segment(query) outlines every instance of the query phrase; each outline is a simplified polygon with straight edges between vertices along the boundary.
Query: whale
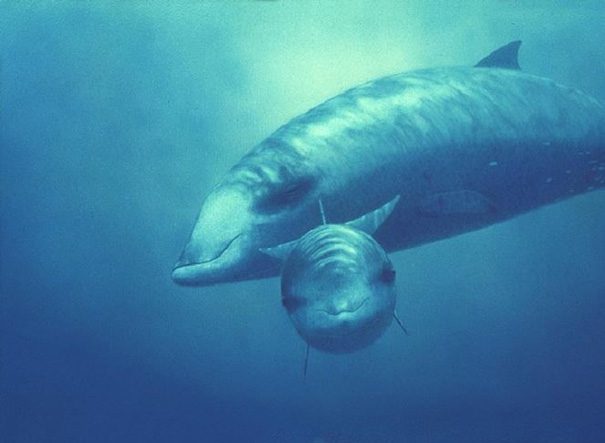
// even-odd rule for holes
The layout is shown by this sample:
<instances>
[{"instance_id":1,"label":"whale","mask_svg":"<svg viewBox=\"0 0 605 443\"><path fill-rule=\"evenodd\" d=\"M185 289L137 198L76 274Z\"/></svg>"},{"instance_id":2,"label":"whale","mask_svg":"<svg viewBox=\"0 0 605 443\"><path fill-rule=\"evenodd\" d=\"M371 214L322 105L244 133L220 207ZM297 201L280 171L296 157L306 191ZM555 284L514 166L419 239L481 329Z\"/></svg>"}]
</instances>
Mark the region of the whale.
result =
<instances>
[{"instance_id":1,"label":"whale","mask_svg":"<svg viewBox=\"0 0 605 443\"><path fill-rule=\"evenodd\" d=\"M520 41L515 41L495 50L474 66L428 68L383 77L349 89L289 121L245 154L206 195L189 239L171 274L176 284L197 286L277 276L281 268L280 260L262 253L260 249L295 240L316 226L321 218L316 202L321 199L335 224L351 220L400 194L400 201L387 221L376 231L375 238L389 253L479 229L573 196L600 189L605 185L605 108L598 100L574 88L520 71L518 60Z\"/></svg>"},{"instance_id":2,"label":"whale","mask_svg":"<svg viewBox=\"0 0 605 443\"><path fill-rule=\"evenodd\" d=\"M281 289L282 303L301 338L313 348L330 353L349 353L365 348L377 340L392 322L396 303L395 270L385 250L368 234L345 225L325 224L313 229L303 236L287 258L282 269Z\"/></svg>"},{"instance_id":3,"label":"whale","mask_svg":"<svg viewBox=\"0 0 605 443\"><path fill-rule=\"evenodd\" d=\"M390 215L399 200L398 195L390 202L372 212L344 224L328 223L322 208L322 224L311 230L298 239L284 244L262 249L264 253L282 260L281 281L281 301L300 337L311 347L329 353L350 353L366 347L375 342L383 334L394 319L405 330L395 310L397 293L395 283L396 271L386 252L371 236Z\"/></svg>"}]
</instances>

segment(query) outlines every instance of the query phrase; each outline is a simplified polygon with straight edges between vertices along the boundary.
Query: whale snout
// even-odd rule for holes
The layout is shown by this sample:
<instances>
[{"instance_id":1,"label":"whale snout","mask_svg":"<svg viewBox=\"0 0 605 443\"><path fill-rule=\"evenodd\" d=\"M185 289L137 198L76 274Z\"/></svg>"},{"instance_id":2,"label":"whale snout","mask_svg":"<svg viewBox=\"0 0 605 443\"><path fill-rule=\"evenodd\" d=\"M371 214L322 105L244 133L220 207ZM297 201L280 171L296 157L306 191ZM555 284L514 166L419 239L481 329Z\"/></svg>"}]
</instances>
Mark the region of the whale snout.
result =
<instances>
[{"instance_id":1,"label":"whale snout","mask_svg":"<svg viewBox=\"0 0 605 443\"><path fill-rule=\"evenodd\" d=\"M181 256L175 266L175 269L180 267L208 263L212 262L223 257L232 245L242 234L237 234L231 239L225 242L225 244L206 251L198 246L196 242L191 242L186 246L181 255Z\"/></svg>"},{"instance_id":2,"label":"whale snout","mask_svg":"<svg viewBox=\"0 0 605 443\"><path fill-rule=\"evenodd\" d=\"M173 268L171 276L174 282L183 286L205 286L232 281L238 281L248 279L252 275L262 278L277 275L280 263L259 252L259 251L245 234L241 233L222 243L211 243L200 246L198 241L190 242Z\"/></svg>"},{"instance_id":3,"label":"whale snout","mask_svg":"<svg viewBox=\"0 0 605 443\"><path fill-rule=\"evenodd\" d=\"M172 273L172 278L177 284L186 285L196 285L210 283L227 269L233 268L237 261L237 243L242 234L240 233L222 244L212 247L213 248L200 246L200 242L191 241L185 248L176 264L174 265Z\"/></svg>"},{"instance_id":4,"label":"whale snout","mask_svg":"<svg viewBox=\"0 0 605 443\"><path fill-rule=\"evenodd\" d=\"M200 286L217 283L223 281L233 280L247 264L247 258L251 244L251 234L254 226L253 215L250 211L250 196L243 192L239 187L219 186L212 191L205 199L187 244L172 271L172 280L179 285Z\"/></svg>"},{"instance_id":5,"label":"whale snout","mask_svg":"<svg viewBox=\"0 0 605 443\"><path fill-rule=\"evenodd\" d=\"M349 317L353 317L354 319L356 313L370 300L370 296L364 298L360 301L350 300L345 298L337 303L332 303L326 308L320 308L316 311L322 312L332 317L336 317L342 319Z\"/></svg>"}]
</instances>

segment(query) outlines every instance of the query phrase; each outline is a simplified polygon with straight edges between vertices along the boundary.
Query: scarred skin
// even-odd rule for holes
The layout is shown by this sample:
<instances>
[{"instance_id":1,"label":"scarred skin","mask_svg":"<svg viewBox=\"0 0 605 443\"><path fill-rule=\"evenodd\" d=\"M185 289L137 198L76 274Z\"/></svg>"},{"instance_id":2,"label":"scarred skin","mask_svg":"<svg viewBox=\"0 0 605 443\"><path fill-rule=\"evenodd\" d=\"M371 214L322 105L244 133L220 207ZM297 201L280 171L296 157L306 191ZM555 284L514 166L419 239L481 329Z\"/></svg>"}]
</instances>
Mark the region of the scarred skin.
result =
<instances>
[{"instance_id":1,"label":"scarred skin","mask_svg":"<svg viewBox=\"0 0 605 443\"><path fill-rule=\"evenodd\" d=\"M280 264L257 250L297 238L320 223L316 200L322 198L331 222L338 223L354 218L401 194L401 200L391 217L374 236L387 251L394 251L481 228L553 202L605 186L605 109L595 98L546 79L507 69L459 67L421 70L382 78L346 91L287 123L242 158L206 198L191 238L172 274L178 284L201 285L278 275Z\"/></svg>"}]
</instances>

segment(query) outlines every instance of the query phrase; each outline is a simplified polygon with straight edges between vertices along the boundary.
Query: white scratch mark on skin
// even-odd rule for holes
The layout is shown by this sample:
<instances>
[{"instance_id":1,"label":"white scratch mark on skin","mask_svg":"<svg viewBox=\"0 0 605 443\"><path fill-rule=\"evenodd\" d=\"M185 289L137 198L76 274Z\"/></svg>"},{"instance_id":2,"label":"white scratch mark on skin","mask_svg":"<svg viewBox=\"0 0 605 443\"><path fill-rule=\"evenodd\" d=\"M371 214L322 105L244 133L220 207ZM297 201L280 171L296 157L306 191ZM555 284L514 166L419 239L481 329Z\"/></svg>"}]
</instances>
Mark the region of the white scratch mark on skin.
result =
<instances>
[{"instance_id":1,"label":"white scratch mark on skin","mask_svg":"<svg viewBox=\"0 0 605 443\"><path fill-rule=\"evenodd\" d=\"M494 167L498 165L498 162L496 161L492 161L488 164L490 167Z\"/></svg>"}]
</instances>

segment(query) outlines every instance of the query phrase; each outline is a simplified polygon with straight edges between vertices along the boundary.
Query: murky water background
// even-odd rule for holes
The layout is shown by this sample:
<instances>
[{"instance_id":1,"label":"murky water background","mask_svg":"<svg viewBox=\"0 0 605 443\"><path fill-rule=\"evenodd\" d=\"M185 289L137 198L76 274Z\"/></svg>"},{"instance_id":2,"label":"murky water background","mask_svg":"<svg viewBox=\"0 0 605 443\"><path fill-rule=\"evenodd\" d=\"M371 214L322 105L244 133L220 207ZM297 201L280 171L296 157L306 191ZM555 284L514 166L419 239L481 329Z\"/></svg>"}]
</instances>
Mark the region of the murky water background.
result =
<instances>
[{"instance_id":1,"label":"murky water background","mask_svg":"<svg viewBox=\"0 0 605 443\"><path fill-rule=\"evenodd\" d=\"M605 399L605 193L600 191L546 208L491 228L392 255L398 272L399 308L411 335L407 338L394 325L373 347L345 357L311 352L307 382L302 381L304 346L279 303L278 279L194 289L179 288L170 281L170 270L186 240L205 193L244 152L290 118L360 82L413 68L473 64L495 48L514 39L524 39L519 61L525 71L555 79L605 100L605 6L599 1L517 1L297 2L293 1L183 4L175 7L140 2L36 5L8 2L0 3L1 301L0 434L5 442L183 442L187 441L382 442L482 442L487 441L602 442Z\"/></svg>"}]
</instances>

